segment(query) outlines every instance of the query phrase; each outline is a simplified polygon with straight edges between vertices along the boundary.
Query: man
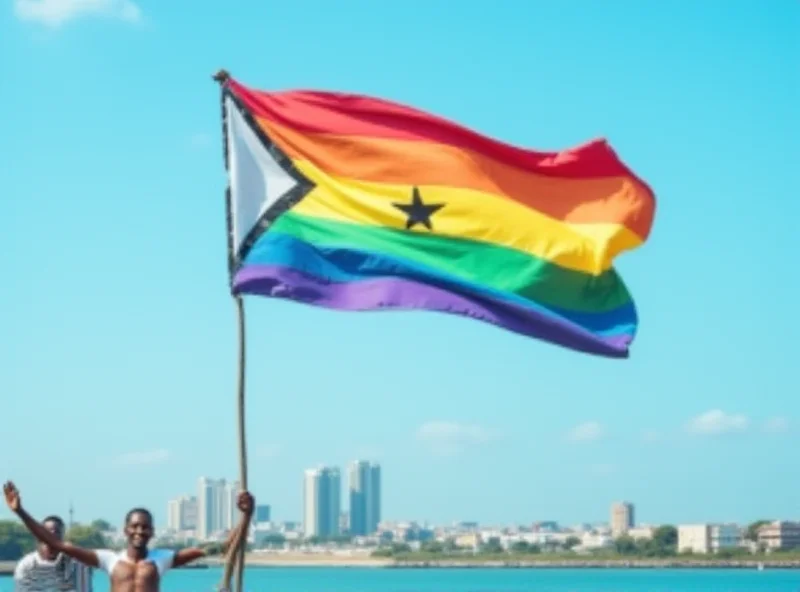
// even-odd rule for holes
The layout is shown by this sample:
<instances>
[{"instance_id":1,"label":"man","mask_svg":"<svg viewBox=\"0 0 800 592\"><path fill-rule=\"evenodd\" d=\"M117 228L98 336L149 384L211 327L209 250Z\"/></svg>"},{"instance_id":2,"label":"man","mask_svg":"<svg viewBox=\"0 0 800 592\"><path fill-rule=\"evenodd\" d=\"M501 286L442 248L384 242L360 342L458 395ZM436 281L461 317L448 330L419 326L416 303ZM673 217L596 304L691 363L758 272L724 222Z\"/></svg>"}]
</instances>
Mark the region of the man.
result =
<instances>
[{"instance_id":1,"label":"man","mask_svg":"<svg viewBox=\"0 0 800 592\"><path fill-rule=\"evenodd\" d=\"M89 550L74 546L59 540L49 531L31 517L22 507L20 493L12 482L7 482L3 487L5 499L11 511L18 515L30 532L40 541L88 566L98 568L108 573L111 581L110 592L160 592L160 581L167 570L185 565L206 555L205 550L198 548L188 548L177 551L165 550L149 550L147 546L153 535L153 521L150 512L143 508L135 508L126 515L124 531L128 542L127 549L121 552L106 550ZM238 533L247 528L251 520L254 508L254 498L247 492L241 492L238 497L237 505L242 514L239 524L231 533L225 547L238 540Z\"/></svg>"},{"instance_id":2,"label":"man","mask_svg":"<svg viewBox=\"0 0 800 592\"><path fill-rule=\"evenodd\" d=\"M15 592L91 592L91 569L70 559L45 543L40 542L35 550L24 557L17 563L14 574ZM60 541L64 539L64 522L59 516L49 516L42 521L42 526Z\"/></svg>"}]
</instances>

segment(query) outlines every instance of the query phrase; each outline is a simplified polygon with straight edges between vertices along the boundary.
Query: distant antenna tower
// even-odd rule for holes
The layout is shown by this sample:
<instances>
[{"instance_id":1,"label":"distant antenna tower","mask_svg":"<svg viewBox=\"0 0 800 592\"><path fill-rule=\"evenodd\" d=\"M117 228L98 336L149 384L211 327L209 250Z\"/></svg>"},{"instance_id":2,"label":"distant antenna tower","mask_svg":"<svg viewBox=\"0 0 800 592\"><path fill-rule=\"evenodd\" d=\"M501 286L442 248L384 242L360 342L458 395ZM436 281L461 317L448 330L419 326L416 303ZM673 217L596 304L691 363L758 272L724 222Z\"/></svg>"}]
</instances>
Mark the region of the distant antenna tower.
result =
<instances>
[{"instance_id":1,"label":"distant antenna tower","mask_svg":"<svg viewBox=\"0 0 800 592\"><path fill-rule=\"evenodd\" d=\"M74 509L72 501L70 502L69 513L69 528L72 528L74 525Z\"/></svg>"}]
</instances>

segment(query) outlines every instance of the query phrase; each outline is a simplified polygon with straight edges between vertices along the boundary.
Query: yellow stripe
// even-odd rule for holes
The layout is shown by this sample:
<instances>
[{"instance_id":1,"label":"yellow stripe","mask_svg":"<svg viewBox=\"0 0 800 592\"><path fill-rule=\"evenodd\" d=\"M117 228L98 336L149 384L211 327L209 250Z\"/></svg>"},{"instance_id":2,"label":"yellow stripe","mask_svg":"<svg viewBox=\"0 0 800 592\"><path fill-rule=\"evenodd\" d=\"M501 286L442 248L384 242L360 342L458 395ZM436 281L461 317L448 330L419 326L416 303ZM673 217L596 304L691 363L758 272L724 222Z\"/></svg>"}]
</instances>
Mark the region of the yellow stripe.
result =
<instances>
[{"instance_id":1,"label":"yellow stripe","mask_svg":"<svg viewBox=\"0 0 800 592\"><path fill-rule=\"evenodd\" d=\"M436 186L418 186L423 202L427 204L442 203L446 205L431 216L434 234L464 238L506 246L555 263L563 267L598 276L612 266L612 261L619 253L636 248L642 243L641 239L623 225L610 223L592 224L567 223L547 216L507 198L484 192L467 189ZM299 214L337 221L404 229L407 218L404 212L394 207L393 203L411 204L412 186L367 182L329 176L307 161L293 161L299 170L318 186L291 210ZM408 232L430 233L428 229L418 224Z\"/></svg>"}]
</instances>

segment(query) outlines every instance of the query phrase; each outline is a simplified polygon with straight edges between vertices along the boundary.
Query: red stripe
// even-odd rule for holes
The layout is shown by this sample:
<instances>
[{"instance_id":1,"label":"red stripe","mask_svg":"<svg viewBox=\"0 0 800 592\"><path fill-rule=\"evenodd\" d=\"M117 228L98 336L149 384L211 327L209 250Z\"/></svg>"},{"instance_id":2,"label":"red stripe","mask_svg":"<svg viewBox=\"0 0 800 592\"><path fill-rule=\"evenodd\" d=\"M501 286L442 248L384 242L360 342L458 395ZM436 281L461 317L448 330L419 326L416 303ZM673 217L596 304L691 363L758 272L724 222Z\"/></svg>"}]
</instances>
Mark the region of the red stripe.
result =
<instances>
[{"instance_id":1,"label":"red stripe","mask_svg":"<svg viewBox=\"0 0 800 592\"><path fill-rule=\"evenodd\" d=\"M482 135L458 124L414 108L382 99L352 94L317 91L288 91L272 93L250 89L229 78L226 85L252 114L305 133L314 133L363 136L439 143L477 152L527 171L547 176L580 179L627 176L633 178L646 187L652 195L652 190L623 163L605 140L597 140L560 152L539 152L510 145Z\"/></svg>"}]
</instances>

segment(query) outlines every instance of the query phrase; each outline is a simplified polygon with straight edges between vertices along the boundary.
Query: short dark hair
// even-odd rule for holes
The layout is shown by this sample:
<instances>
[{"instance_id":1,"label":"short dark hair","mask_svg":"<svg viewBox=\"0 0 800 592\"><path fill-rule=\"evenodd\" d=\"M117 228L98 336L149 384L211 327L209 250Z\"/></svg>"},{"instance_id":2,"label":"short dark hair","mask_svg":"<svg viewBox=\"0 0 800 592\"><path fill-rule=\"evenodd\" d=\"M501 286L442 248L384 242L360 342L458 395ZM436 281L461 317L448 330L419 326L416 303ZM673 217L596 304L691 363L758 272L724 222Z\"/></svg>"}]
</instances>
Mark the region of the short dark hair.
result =
<instances>
[{"instance_id":1,"label":"short dark hair","mask_svg":"<svg viewBox=\"0 0 800 592\"><path fill-rule=\"evenodd\" d=\"M125 524L127 525L134 514L142 514L148 517L151 524L154 522L153 517L150 511L144 508L138 507L130 510L126 515L125 520Z\"/></svg>"},{"instance_id":2,"label":"short dark hair","mask_svg":"<svg viewBox=\"0 0 800 592\"><path fill-rule=\"evenodd\" d=\"M42 522L42 524L49 522L53 522L57 524L59 528L63 529L66 526L62 518L56 515L48 515Z\"/></svg>"}]
</instances>

